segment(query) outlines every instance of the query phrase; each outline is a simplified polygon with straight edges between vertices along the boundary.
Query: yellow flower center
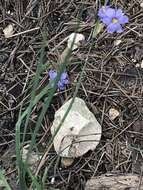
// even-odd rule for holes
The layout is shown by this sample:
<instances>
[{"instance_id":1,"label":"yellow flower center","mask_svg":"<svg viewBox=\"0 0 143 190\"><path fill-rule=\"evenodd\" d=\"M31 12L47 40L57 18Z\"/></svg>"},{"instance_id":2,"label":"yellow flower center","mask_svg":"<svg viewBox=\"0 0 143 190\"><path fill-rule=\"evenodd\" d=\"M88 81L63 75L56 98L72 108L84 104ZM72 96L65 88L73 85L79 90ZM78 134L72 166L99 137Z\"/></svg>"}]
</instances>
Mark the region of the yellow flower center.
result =
<instances>
[{"instance_id":1,"label":"yellow flower center","mask_svg":"<svg viewBox=\"0 0 143 190\"><path fill-rule=\"evenodd\" d=\"M119 21L115 18L113 18L112 21L112 23L117 23Z\"/></svg>"}]
</instances>

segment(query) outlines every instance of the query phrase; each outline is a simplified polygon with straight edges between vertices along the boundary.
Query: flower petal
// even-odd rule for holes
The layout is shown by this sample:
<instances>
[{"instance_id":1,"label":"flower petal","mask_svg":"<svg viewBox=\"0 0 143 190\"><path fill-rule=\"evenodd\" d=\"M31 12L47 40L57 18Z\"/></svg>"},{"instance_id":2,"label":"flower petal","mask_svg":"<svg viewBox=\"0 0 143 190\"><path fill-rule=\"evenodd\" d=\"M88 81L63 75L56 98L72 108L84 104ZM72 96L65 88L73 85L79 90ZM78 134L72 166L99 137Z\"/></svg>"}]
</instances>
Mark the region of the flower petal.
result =
<instances>
[{"instance_id":1,"label":"flower petal","mask_svg":"<svg viewBox=\"0 0 143 190\"><path fill-rule=\"evenodd\" d=\"M61 80L65 80L67 77L67 73L65 72L64 71L61 75Z\"/></svg>"},{"instance_id":2,"label":"flower petal","mask_svg":"<svg viewBox=\"0 0 143 190\"><path fill-rule=\"evenodd\" d=\"M109 25L108 24L107 31L110 33L117 32L118 33L122 32L122 28L120 24L118 23L113 23Z\"/></svg>"},{"instance_id":3,"label":"flower petal","mask_svg":"<svg viewBox=\"0 0 143 190\"><path fill-rule=\"evenodd\" d=\"M57 74L57 72L53 70L50 70L49 72L49 76L51 80L54 80L56 78Z\"/></svg>"},{"instance_id":4,"label":"flower petal","mask_svg":"<svg viewBox=\"0 0 143 190\"><path fill-rule=\"evenodd\" d=\"M117 26L116 31L117 33L121 33L123 31L122 27L118 22L116 25L116 28Z\"/></svg>"},{"instance_id":5,"label":"flower petal","mask_svg":"<svg viewBox=\"0 0 143 190\"><path fill-rule=\"evenodd\" d=\"M101 18L105 17L106 16L106 12L109 7L109 6L104 7L104 6L100 8L98 12L98 16Z\"/></svg>"},{"instance_id":6,"label":"flower petal","mask_svg":"<svg viewBox=\"0 0 143 190\"><path fill-rule=\"evenodd\" d=\"M65 85L69 84L69 80L67 79L66 79L62 81Z\"/></svg>"},{"instance_id":7,"label":"flower petal","mask_svg":"<svg viewBox=\"0 0 143 190\"><path fill-rule=\"evenodd\" d=\"M122 16L118 18L119 23L122 24L128 23L129 20L127 16Z\"/></svg>"},{"instance_id":8,"label":"flower petal","mask_svg":"<svg viewBox=\"0 0 143 190\"><path fill-rule=\"evenodd\" d=\"M121 9L117 9L115 14L116 18L118 18L124 15L124 14Z\"/></svg>"},{"instance_id":9,"label":"flower petal","mask_svg":"<svg viewBox=\"0 0 143 190\"><path fill-rule=\"evenodd\" d=\"M118 23L113 23L109 24L107 28L107 32L111 33L116 32L121 32L122 28L120 24Z\"/></svg>"},{"instance_id":10,"label":"flower petal","mask_svg":"<svg viewBox=\"0 0 143 190\"><path fill-rule=\"evenodd\" d=\"M109 18L114 18L116 16L116 12L115 9L109 8L106 10L106 16L111 17Z\"/></svg>"},{"instance_id":11,"label":"flower petal","mask_svg":"<svg viewBox=\"0 0 143 190\"><path fill-rule=\"evenodd\" d=\"M107 17L102 18L102 22L107 25L108 25L112 22L112 18L105 16Z\"/></svg>"},{"instance_id":12,"label":"flower petal","mask_svg":"<svg viewBox=\"0 0 143 190\"><path fill-rule=\"evenodd\" d=\"M64 90L65 89L65 85L60 81L58 83L58 87L60 90Z\"/></svg>"},{"instance_id":13,"label":"flower petal","mask_svg":"<svg viewBox=\"0 0 143 190\"><path fill-rule=\"evenodd\" d=\"M98 12L98 16L101 18L103 18L105 15L106 17L105 13L101 7Z\"/></svg>"},{"instance_id":14,"label":"flower petal","mask_svg":"<svg viewBox=\"0 0 143 190\"><path fill-rule=\"evenodd\" d=\"M108 33L112 33L115 32L115 28L113 23L109 24L107 27L107 31Z\"/></svg>"}]
</instances>

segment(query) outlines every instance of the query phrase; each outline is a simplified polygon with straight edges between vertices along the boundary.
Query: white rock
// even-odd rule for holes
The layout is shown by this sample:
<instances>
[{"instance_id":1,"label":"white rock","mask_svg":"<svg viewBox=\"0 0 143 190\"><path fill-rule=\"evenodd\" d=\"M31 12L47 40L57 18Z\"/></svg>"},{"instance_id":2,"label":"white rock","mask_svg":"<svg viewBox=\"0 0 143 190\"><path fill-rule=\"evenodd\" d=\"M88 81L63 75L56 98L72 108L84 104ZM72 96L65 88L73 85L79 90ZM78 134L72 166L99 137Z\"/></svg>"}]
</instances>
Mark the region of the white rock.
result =
<instances>
[{"instance_id":1,"label":"white rock","mask_svg":"<svg viewBox=\"0 0 143 190\"><path fill-rule=\"evenodd\" d=\"M123 41L120 39L118 39L114 41L114 45L117 46Z\"/></svg>"},{"instance_id":2,"label":"white rock","mask_svg":"<svg viewBox=\"0 0 143 190\"><path fill-rule=\"evenodd\" d=\"M135 68L139 68L140 66L140 64L138 62L135 66L137 67Z\"/></svg>"},{"instance_id":3,"label":"white rock","mask_svg":"<svg viewBox=\"0 0 143 190\"><path fill-rule=\"evenodd\" d=\"M54 147L57 153L58 154L63 157L72 157L72 158L81 156L90 150L94 150L99 143L101 136L101 126L96 119L94 115L90 112L85 103L82 99L78 98L75 98L74 102L71 109L68 114L63 124L54 139ZM71 99L63 105L55 114L55 117L51 130L53 136L60 123L69 106L71 102Z\"/></svg>"},{"instance_id":4,"label":"white rock","mask_svg":"<svg viewBox=\"0 0 143 190\"><path fill-rule=\"evenodd\" d=\"M138 60L132 59L132 62L136 63L137 61Z\"/></svg>"},{"instance_id":5,"label":"white rock","mask_svg":"<svg viewBox=\"0 0 143 190\"><path fill-rule=\"evenodd\" d=\"M140 4L141 8L143 8L143 2L141 3Z\"/></svg>"},{"instance_id":6,"label":"white rock","mask_svg":"<svg viewBox=\"0 0 143 190\"><path fill-rule=\"evenodd\" d=\"M109 116L111 120L113 120L117 118L120 114L120 113L117 109L111 108L109 111Z\"/></svg>"},{"instance_id":7,"label":"white rock","mask_svg":"<svg viewBox=\"0 0 143 190\"><path fill-rule=\"evenodd\" d=\"M82 41L85 41L85 36L83 34L77 33L71 33L73 34L69 35L67 45L68 48L72 48L72 51L77 49L78 47L79 49L79 45L80 46Z\"/></svg>"},{"instance_id":8,"label":"white rock","mask_svg":"<svg viewBox=\"0 0 143 190\"><path fill-rule=\"evenodd\" d=\"M141 63L141 67L143 70L143 59Z\"/></svg>"},{"instance_id":9,"label":"white rock","mask_svg":"<svg viewBox=\"0 0 143 190\"><path fill-rule=\"evenodd\" d=\"M71 158L67 157L62 157L61 162L64 167L68 167L72 165L74 161L74 158L69 157Z\"/></svg>"},{"instance_id":10,"label":"white rock","mask_svg":"<svg viewBox=\"0 0 143 190\"><path fill-rule=\"evenodd\" d=\"M51 182L51 184L54 184L55 182L55 177L52 177Z\"/></svg>"},{"instance_id":11,"label":"white rock","mask_svg":"<svg viewBox=\"0 0 143 190\"><path fill-rule=\"evenodd\" d=\"M3 30L5 38L8 38L12 36L14 32L13 26L14 25L10 24L5 28L3 29L5 30Z\"/></svg>"}]
</instances>

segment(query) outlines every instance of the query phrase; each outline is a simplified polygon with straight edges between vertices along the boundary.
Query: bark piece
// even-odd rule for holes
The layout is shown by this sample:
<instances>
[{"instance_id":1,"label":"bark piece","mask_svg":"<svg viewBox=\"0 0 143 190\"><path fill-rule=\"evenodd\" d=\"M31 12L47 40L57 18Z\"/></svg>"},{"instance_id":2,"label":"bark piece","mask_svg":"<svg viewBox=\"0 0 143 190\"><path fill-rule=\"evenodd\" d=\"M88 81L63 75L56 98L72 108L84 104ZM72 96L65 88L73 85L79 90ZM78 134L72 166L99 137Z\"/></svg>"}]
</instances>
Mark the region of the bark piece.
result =
<instances>
[{"instance_id":1,"label":"bark piece","mask_svg":"<svg viewBox=\"0 0 143 190\"><path fill-rule=\"evenodd\" d=\"M141 177L137 175L131 174L124 174L120 175L106 174L108 175L103 175L98 177L94 177L87 181L86 185L85 190L135 190L140 189L138 190L143 190L143 182L141 181Z\"/></svg>"}]
</instances>

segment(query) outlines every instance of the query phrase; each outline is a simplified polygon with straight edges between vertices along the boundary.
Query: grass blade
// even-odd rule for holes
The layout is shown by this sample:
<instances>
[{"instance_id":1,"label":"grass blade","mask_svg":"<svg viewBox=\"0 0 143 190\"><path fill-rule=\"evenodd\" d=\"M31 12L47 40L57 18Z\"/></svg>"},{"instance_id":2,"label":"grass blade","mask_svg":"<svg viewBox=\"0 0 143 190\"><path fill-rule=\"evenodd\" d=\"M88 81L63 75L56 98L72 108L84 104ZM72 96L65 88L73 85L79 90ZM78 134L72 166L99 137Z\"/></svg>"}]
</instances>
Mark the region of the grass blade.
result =
<instances>
[{"instance_id":1,"label":"grass blade","mask_svg":"<svg viewBox=\"0 0 143 190\"><path fill-rule=\"evenodd\" d=\"M4 187L5 189L6 190L12 190L9 185L3 171L1 169L0 172L0 187Z\"/></svg>"}]
</instances>

